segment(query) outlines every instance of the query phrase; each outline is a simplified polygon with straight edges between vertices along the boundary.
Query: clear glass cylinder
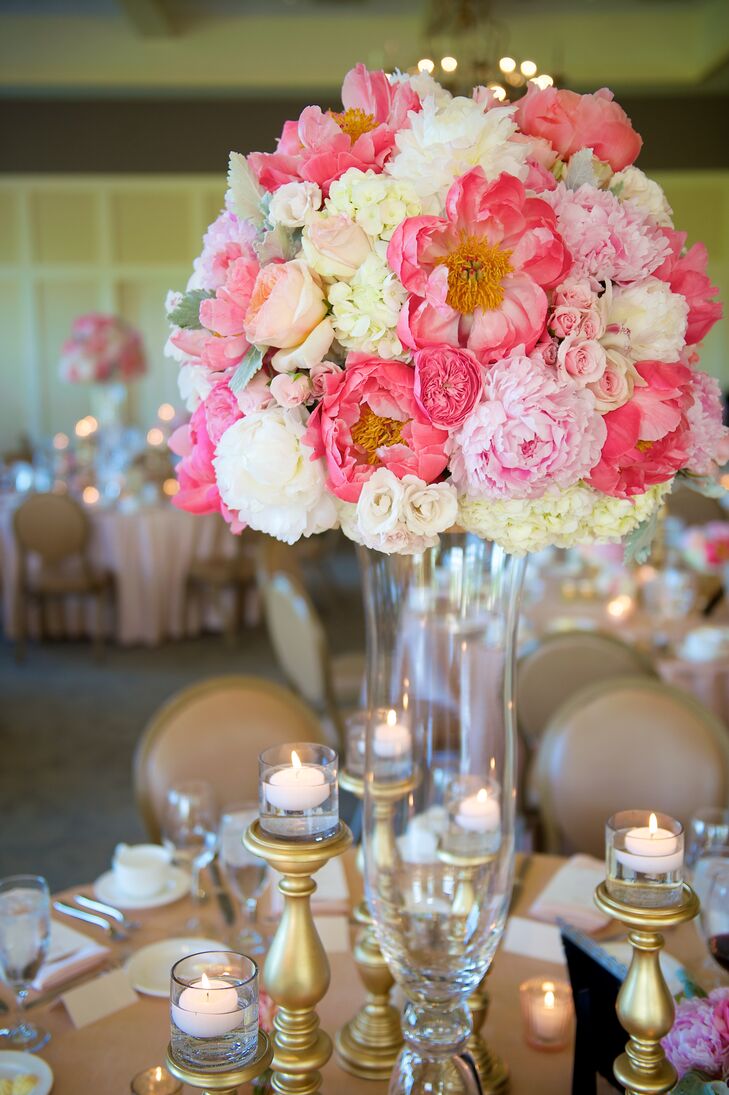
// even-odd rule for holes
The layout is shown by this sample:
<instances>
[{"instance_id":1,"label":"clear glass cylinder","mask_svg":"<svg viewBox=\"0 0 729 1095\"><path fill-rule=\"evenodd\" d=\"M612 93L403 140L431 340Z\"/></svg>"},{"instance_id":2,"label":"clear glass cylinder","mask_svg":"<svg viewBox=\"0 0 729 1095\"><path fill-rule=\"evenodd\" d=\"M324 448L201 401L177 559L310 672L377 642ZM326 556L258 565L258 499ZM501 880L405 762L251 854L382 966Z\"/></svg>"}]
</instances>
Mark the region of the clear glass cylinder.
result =
<instances>
[{"instance_id":1,"label":"clear glass cylinder","mask_svg":"<svg viewBox=\"0 0 729 1095\"><path fill-rule=\"evenodd\" d=\"M457 1074L448 1062L461 1051L471 1030L466 1000L487 971L502 933L511 890L514 844L515 794L514 646L524 562L507 555L498 547L467 533L448 533L432 549L415 556L386 555L361 549L367 628L367 705L370 713L366 732L364 836L366 892L383 953L407 1000L403 1023L406 1045L392 1080L391 1092L458 1088ZM383 710L407 721L411 750L408 771L384 770L377 748L377 731Z\"/></svg>"},{"instance_id":2,"label":"clear glass cylinder","mask_svg":"<svg viewBox=\"0 0 729 1095\"><path fill-rule=\"evenodd\" d=\"M644 810L627 810L618 812L609 819L606 826L606 887L612 897L628 905L639 908L661 908L681 904L682 898L684 847L684 831L680 822L666 814Z\"/></svg>"},{"instance_id":3,"label":"clear glass cylinder","mask_svg":"<svg viewBox=\"0 0 729 1095\"><path fill-rule=\"evenodd\" d=\"M336 834L339 822L338 795L338 758L334 749L315 743L294 743L270 747L259 755L259 814L261 827L269 834L287 841L319 841Z\"/></svg>"},{"instance_id":4,"label":"clear glass cylinder","mask_svg":"<svg viewBox=\"0 0 729 1095\"><path fill-rule=\"evenodd\" d=\"M173 1057L186 1067L214 1072L222 1072L239 1068L256 1054L258 1035L258 967L252 959L231 951L208 951L188 956L175 963L171 971L170 1010L171 1014L171 1048Z\"/></svg>"},{"instance_id":5,"label":"clear glass cylinder","mask_svg":"<svg viewBox=\"0 0 729 1095\"><path fill-rule=\"evenodd\" d=\"M536 977L523 982L520 986L520 1001L526 1042L535 1049L557 1051L563 1049L568 1045L570 1040L574 1013L571 988L568 983Z\"/></svg>"},{"instance_id":6,"label":"clear glass cylinder","mask_svg":"<svg viewBox=\"0 0 729 1095\"><path fill-rule=\"evenodd\" d=\"M358 711L348 716L345 723L347 739L346 766L348 773L359 778L363 777L365 769L367 729L371 720L374 728L373 751L372 757L378 779L398 780L408 778L412 772L413 760L412 735L410 730L408 711L392 708L378 708L371 714L367 711Z\"/></svg>"}]
</instances>

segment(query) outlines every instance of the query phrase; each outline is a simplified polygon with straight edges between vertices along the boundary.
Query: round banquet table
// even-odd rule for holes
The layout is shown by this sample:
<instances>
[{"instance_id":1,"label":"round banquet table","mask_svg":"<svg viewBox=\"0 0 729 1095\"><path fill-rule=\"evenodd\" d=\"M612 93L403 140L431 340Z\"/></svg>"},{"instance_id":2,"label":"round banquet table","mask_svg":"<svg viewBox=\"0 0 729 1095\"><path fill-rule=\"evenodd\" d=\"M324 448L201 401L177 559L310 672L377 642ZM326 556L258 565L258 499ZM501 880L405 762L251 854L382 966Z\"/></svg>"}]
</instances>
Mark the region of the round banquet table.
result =
<instances>
[{"instance_id":1,"label":"round banquet table","mask_svg":"<svg viewBox=\"0 0 729 1095\"><path fill-rule=\"evenodd\" d=\"M76 1095L80 1092L119 1095L129 1091L130 1078L143 1069L163 1063L169 1035L169 1008L164 999L139 996L138 1002L82 1029L74 1029L61 1003L32 1009L29 1015L52 1031L52 1039L41 1053L55 1073L54 1095ZM508 1061L512 1076L511 1095L566 1095L571 1086L572 1050L546 1054L532 1049L524 1043L519 1006L519 983L537 974L550 978L566 977L564 967L510 953L498 952L490 978L491 1009L484 1029L489 1044ZM333 1036L338 1027L356 1012L364 997L351 954L330 955L332 977L329 992L318 1008L323 1029ZM135 947L186 932L179 929L190 914L189 899L156 910L130 913L143 924L132 938ZM559 857L536 855L516 869L523 879L514 903L514 914L523 916L563 860ZM333 1057L324 1069L324 1091L329 1095L386 1095L386 1084L356 1079L340 1069ZM666 933L667 950L690 970L699 968L705 953L693 924ZM345 857L345 868L352 901L360 900L361 884L352 852ZM96 937L102 933L75 920L58 918ZM205 914L212 920L217 916L217 905L211 902ZM67 891L92 893L90 885ZM120 952L130 944L111 944L114 951Z\"/></svg>"}]
</instances>

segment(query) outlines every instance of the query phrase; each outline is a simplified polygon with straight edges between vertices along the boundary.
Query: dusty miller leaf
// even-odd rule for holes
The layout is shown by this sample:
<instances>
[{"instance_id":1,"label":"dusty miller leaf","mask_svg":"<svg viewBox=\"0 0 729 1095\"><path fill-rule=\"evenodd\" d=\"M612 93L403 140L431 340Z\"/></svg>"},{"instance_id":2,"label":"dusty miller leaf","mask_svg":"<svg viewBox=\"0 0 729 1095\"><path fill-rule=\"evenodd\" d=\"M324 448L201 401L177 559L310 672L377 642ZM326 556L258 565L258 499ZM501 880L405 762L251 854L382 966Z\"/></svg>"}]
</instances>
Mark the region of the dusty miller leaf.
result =
<instances>
[{"instance_id":1,"label":"dusty miller leaf","mask_svg":"<svg viewBox=\"0 0 729 1095\"><path fill-rule=\"evenodd\" d=\"M288 261L294 258L298 249L301 233L293 233L282 226L278 225L265 233L262 240L254 245L259 261L263 265L272 261Z\"/></svg>"},{"instance_id":2,"label":"dusty miller leaf","mask_svg":"<svg viewBox=\"0 0 729 1095\"><path fill-rule=\"evenodd\" d=\"M722 498L726 495L726 490L720 483L711 476L701 476L686 472L679 472L678 478L681 484L707 497L716 498Z\"/></svg>"},{"instance_id":3,"label":"dusty miller leaf","mask_svg":"<svg viewBox=\"0 0 729 1095\"><path fill-rule=\"evenodd\" d=\"M659 508L656 508L651 515L640 524L626 537L624 551L624 560L626 564L634 563L641 564L645 563L649 557L653 541L656 534Z\"/></svg>"},{"instance_id":4,"label":"dusty miller leaf","mask_svg":"<svg viewBox=\"0 0 729 1095\"><path fill-rule=\"evenodd\" d=\"M722 1081L711 1081L709 1077L704 1074L692 1070L685 1075L672 1091L671 1095L729 1095L729 1087Z\"/></svg>"},{"instance_id":5,"label":"dusty miller leaf","mask_svg":"<svg viewBox=\"0 0 729 1095\"><path fill-rule=\"evenodd\" d=\"M263 350L253 345L246 353L229 382L230 389L236 396L243 391L251 379L261 369L263 362Z\"/></svg>"},{"instance_id":6,"label":"dusty miller leaf","mask_svg":"<svg viewBox=\"0 0 729 1095\"><path fill-rule=\"evenodd\" d=\"M261 201L263 195L263 191L247 163L246 157L239 153L231 152L229 157L228 182L228 191L226 195L226 206L240 218L253 222L259 229L264 224L265 216Z\"/></svg>"},{"instance_id":7,"label":"dusty miller leaf","mask_svg":"<svg viewBox=\"0 0 729 1095\"><path fill-rule=\"evenodd\" d=\"M171 323L182 328L200 328L199 311L201 302L214 296L214 292L200 289L186 291L178 305L169 312L168 317Z\"/></svg>"}]
</instances>

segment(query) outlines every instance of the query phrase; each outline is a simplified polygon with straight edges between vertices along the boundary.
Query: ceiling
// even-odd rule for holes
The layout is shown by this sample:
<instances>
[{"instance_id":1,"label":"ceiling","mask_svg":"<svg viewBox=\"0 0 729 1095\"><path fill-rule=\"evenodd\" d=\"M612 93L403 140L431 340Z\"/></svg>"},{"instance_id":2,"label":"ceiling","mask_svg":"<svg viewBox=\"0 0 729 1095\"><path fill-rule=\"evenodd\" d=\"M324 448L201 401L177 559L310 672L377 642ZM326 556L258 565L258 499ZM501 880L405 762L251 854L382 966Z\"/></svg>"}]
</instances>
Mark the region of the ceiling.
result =
<instances>
[{"instance_id":1,"label":"ceiling","mask_svg":"<svg viewBox=\"0 0 729 1095\"><path fill-rule=\"evenodd\" d=\"M371 67L408 68L424 53L425 0L0 0L0 94L22 96L262 96L333 93L347 68L361 59ZM558 74L564 83L581 90L609 84L619 92L644 95L729 93L729 0L492 0L492 14L504 30L503 48L518 58L533 57L541 70Z\"/></svg>"}]
</instances>

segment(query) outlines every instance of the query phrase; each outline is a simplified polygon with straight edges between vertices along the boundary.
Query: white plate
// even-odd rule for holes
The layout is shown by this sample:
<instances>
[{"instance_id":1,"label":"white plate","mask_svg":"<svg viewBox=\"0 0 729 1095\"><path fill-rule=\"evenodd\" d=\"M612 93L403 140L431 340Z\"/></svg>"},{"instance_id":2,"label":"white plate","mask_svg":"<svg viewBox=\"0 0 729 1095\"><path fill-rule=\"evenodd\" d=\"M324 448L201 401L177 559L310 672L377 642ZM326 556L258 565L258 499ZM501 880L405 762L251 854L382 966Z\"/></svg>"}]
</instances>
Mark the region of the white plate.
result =
<instances>
[{"instance_id":1,"label":"white plate","mask_svg":"<svg viewBox=\"0 0 729 1095\"><path fill-rule=\"evenodd\" d=\"M190 937L166 940L148 945L142 948L131 957L126 966L126 970L132 987L137 991L148 995L160 997L169 997L171 968L177 961L186 956L204 951L229 949L226 944L201 938Z\"/></svg>"},{"instance_id":2,"label":"white plate","mask_svg":"<svg viewBox=\"0 0 729 1095\"><path fill-rule=\"evenodd\" d=\"M33 1054L25 1052L0 1050L0 1079L8 1079L12 1080L19 1075L33 1075L38 1080L30 1095L48 1095L53 1085L53 1074L48 1064L41 1058Z\"/></svg>"},{"instance_id":3,"label":"white plate","mask_svg":"<svg viewBox=\"0 0 729 1095\"><path fill-rule=\"evenodd\" d=\"M151 897L142 898L129 895L120 890L112 871L105 872L94 884L94 895L102 902L123 909L149 909L167 905L180 899L189 893L191 882L189 874L180 868L171 866L167 868L164 886L161 892Z\"/></svg>"}]
</instances>

